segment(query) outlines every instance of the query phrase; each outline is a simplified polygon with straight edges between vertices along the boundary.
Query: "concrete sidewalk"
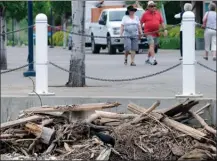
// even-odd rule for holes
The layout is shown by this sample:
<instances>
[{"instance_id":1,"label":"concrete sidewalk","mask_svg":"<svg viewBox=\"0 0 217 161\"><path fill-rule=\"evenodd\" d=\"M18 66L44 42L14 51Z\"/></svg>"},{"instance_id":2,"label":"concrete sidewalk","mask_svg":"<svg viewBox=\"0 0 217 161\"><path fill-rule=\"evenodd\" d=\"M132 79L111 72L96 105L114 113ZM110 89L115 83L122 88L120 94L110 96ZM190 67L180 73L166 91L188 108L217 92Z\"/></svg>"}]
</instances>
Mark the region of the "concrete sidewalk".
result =
<instances>
[{"instance_id":1,"label":"concrete sidewalk","mask_svg":"<svg viewBox=\"0 0 217 161\"><path fill-rule=\"evenodd\" d=\"M49 68L49 91L54 93L58 96L91 97L91 96L118 97L173 97L177 94L182 92L182 67L180 66L170 71L153 77L135 81L125 82L103 82L86 79L87 87L79 88L69 88L64 86L68 79L69 74L50 65ZM86 58L86 75L94 77L115 79L136 77L150 74L158 72L170 67L178 63L179 63L179 50L160 50L158 55L156 56L159 63L157 66L151 66L144 63L145 62L146 54L140 54L136 55L136 67L125 66L123 62L123 54L115 55L106 55L105 53L93 55L87 49ZM1 75L1 93L2 97L7 96L28 96L28 93L32 92L33 86L30 79L23 77L23 72L28 69L23 69L21 70ZM198 65L196 67L196 87L197 91L203 94L205 98L216 98L216 73L210 71ZM7 52L8 54L8 67L9 69L20 66L26 63L28 49L26 48L9 47ZM60 48L49 49L49 60L69 70L69 64L71 51ZM216 63L211 60L207 61L203 60L202 57L203 51L196 51L196 60L216 70Z\"/></svg>"}]
</instances>

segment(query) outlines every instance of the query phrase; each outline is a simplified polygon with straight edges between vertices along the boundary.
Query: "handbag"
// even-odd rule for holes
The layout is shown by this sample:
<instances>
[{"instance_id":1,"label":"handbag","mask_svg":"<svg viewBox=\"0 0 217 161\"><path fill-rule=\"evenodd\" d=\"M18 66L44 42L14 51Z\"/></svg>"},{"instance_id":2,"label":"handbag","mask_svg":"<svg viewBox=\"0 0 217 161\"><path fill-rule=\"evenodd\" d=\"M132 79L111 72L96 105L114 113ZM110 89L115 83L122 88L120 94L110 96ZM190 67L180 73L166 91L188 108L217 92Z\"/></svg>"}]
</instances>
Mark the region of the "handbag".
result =
<instances>
[{"instance_id":1,"label":"handbag","mask_svg":"<svg viewBox=\"0 0 217 161\"><path fill-rule=\"evenodd\" d=\"M204 21L203 20L202 28L204 28L205 30L208 18L209 12L208 12L206 17Z\"/></svg>"}]
</instances>

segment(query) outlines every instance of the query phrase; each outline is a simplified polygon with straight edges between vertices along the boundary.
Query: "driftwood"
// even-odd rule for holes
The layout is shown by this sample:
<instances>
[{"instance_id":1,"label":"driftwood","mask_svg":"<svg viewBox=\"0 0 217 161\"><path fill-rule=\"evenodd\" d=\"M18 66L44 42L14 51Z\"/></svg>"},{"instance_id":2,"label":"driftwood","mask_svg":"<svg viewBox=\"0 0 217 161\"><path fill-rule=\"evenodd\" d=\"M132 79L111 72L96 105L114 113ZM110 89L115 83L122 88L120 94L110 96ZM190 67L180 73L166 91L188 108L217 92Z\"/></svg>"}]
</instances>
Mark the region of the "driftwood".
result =
<instances>
[{"instance_id":1,"label":"driftwood","mask_svg":"<svg viewBox=\"0 0 217 161\"><path fill-rule=\"evenodd\" d=\"M193 160L201 161L202 160L209 160L213 159L213 158L212 154L208 151L206 151L199 149L195 149L193 150L188 153L187 153L178 159L178 161Z\"/></svg>"},{"instance_id":2,"label":"driftwood","mask_svg":"<svg viewBox=\"0 0 217 161\"><path fill-rule=\"evenodd\" d=\"M202 126L209 132L215 135L217 134L215 129L214 129L207 124L204 120L204 119L194 112L190 111L189 111L196 120L199 121Z\"/></svg>"},{"instance_id":3,"label":"driftwood","mask_svg":"<svg viewBox=\"0 0 217 161\"><path fill-rule=\"evenodd\" d=\"M217 152L216 147L212 146L213 145L208 145L202 144L198 142L198 143L195 144L194 147L200 149L206 150L216 153Z\"/></svg>"},{"instance_id":4,"label":"driftwood","mask_svg":"<svg viewBox=\"0 0 217 161\"><path fill-rule=\"evenodd\" d=\"M100 103L90 104L74 105L61 106L47 107L41 107L35 108L35 107L30 109L24 110L24 113L36 113L53 112L62 112L69 111L67 112L72 111L87 111L103 109L109 108L116 107L120 105L120 103L115 102L113 103Z\"/></svg>"},{"instance_id":5,"label":"driftwood","mask_svg":"<svg viewBox=\"0 0 217 161\"><path fill-rule=\"evenodd\" d=\"M38 125L34 123L27 123L25 126L25 130L33 134L37 137L41 139L42 142L49 145L52 141L54 138L55 134L55 130L45 127L44 127L40 125Z\"/></svg>"},{"instance_id":6,"label":"driftwood","mask_svg":"<svg viewBox=\"0 0 217 161\"><path fill-rule=\"evenodd\" d=\"M200 110L195 111L196 114L198 114L205 109L209 107L210 107L210 105L212 104L208 103L206 105L199 109Z\"/></svg>"},{"instance_id":7,"label":"driftwood","mask_svg":"<svg viewBox=\"0 0 217 161\"><path fill-rule=\"evenodd\" d=\"M95 113L91 115L87 120L86 118L86 122L90 123L95 120L99 118L103 118L118 119L128 119L136 117L138 115L132 114L121 114L109 112L101 111L95 111Z\"/></svg>"},{"instance_id":8,"label":"driftwood","mask_svg":"<svg viewBox=\"0 0 217 161\"><path fill-rule=\"evenodd\" d=\"M19 134L1 134L0 139L11 138L22 138L26 135L29 135L26 133L21 134L23 133Z\"/></svg>"},{"instance_id":9,"label":"driftwood","mask_svg":"<svg viewBox=\"0 0 217 161\"><path fill-rule=\"evenodd\" d=\"M24 124L31 121L36 121L44 118L42 116L34 115L29 117L16 120L7 122L1 124L1 130L6 128L10 128L15 126Z\"/></svg>"},{"instance_id":10,"label":"driftwood","mask_svg":"<svg viewBox=\"0 0 217 161\"><path fill-rule=\"evenodd\" d=\"M111 148L105 148L107 149L103 149L99 156L95 159L97 160L101 160L99 161L103 160L108 161L111 153Z\"/></svg>"},{"instance_id":11,"label":"driftwood","mask_svg":"<svg viewBox=\"0 0 217 161\"><path fill-rule=\"evenodd\" d=\"M160 104L160 101L155 102L150 108L149 108L139 116L138 116L130 123L135 124L141 121L142 120L144 119L142 118L151 112L155 109L156 109L156 106L157 108Z\"/></svg>"}]
</instances>

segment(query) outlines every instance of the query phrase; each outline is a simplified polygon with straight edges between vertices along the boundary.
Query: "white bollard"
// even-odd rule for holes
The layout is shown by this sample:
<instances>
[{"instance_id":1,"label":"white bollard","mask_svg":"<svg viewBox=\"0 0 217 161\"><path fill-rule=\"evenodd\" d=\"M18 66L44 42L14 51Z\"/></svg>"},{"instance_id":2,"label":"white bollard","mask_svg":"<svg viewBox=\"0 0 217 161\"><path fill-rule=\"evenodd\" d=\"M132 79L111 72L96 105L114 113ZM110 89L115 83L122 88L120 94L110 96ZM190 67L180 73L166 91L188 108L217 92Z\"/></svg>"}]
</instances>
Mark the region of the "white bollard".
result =
<instances>
[{"instance_id":1,"label":"white bollard","mask_svg":"<svg viewBox=\"0 0 217 161\"><path fill-rule=\"evenodd\" d=\"M195 89L196 91L195 80L195 62L196 64L195 55L195 16L193 12L191 11L186 11L183 15L182 21L183 27L183 51L183 59L182 63L183 71L183 86L183 90L181 95L176 95L176 97L200 97L203 95L199 94L196 94Z\"/></svg>"},{"instance_id":2,"label":"white bollard","mask_svg":"<svg viewBox=\"0 0 217 161\"><path fill-rule=\"evenodd\" d=\"M35 38L36 44L36 84L35 91L36 93L33 92L28 95L34 95L36 94L45 96L56 95L53 93L49 93L48 90L48 29L47 16L44 14L41 13L36 16L36 25L35 23L36 29L36 36Z\"/></svg>"}]
</instances>

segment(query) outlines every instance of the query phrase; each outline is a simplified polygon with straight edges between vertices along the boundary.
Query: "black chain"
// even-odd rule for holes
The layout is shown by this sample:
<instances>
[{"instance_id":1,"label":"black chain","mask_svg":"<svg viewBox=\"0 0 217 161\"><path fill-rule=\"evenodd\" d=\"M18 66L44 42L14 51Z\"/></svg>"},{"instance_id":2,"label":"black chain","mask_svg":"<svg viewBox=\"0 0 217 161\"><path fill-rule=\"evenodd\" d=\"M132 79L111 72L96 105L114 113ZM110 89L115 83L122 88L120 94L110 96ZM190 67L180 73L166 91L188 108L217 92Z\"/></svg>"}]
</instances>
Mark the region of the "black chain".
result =
<instances>
[{"instance_id":1,"label":"black chain","mask_svg":"<svg viewBox=\"0 0 217 161\"><path fill-rule=\"evenodd\" d=\"M30 26L16 30L2 33L2 35L0 32L0 36L4 36L5 35L14 33L18 32L31 28L35 26L36 25L32 25Z\"/></svg>"},{"instance_id":2,"label":"black chain","mask_svg":"<svg viewBox=\"0 0 217 161\"><path fill-rule=\"evenodd\" d=\"M199 62L196 63L203 67L211 71L216 73L217 71Z\"/></svg>"},{"instance_id":3,"label":"black chain","mask_svg":"<svg viewBox=\"0 0 217 161\"><path fill-rule=\"evenodd\" d=\"M181 65L181 63L179 63L171 67L156 73L143 76L133 78L119 79L109 79L99 78L88 76L83 76L82 74L82 77L89 79L100 81L116 82L132 81L137 80L143 79L158 75L164 73L177 67ZM61 70L62 70L69 73L74 73L70 71L52 62L50 62L50 64L60 69Z\"/></svg>"},{"instance_id":4,"label":"black chain","mask_svg":"<svg viewBox=\"0 0 217 161\"><path fill-rule=\"evenodd\" d=\"M61 29L61 31L75 35L83 36L85 37L100 38L106 38L108 37L102 36L94 36L85 34L77 33ZM144 35L149 34L161 32L165 30L169 30L175 27L180 25L182 23L178 23L178 24L170 26L165 29L161 29L151 32L144 33L142 36L146 36ZM123 36L111 37L111 36L108 38L128 38L137 37L140 35L134 35L130 36ZM57 28L59 27L53 26L52 26L48 24L48 26L50 26L52 28Z\"/></svg>"},{"instance_id":5,"label":"black chain","mask_svg":"<svg viewBox=\"0 0 217 161\"><path fill-rule=\"evenodd\" d=\"M28 66L31 64L35 63L33 62L31 63L29 63L19 67L8 70L4 71L1 71L1 74L3 74L11 72L18 70L19 70Z\"/></svg>"}]
</instances>

